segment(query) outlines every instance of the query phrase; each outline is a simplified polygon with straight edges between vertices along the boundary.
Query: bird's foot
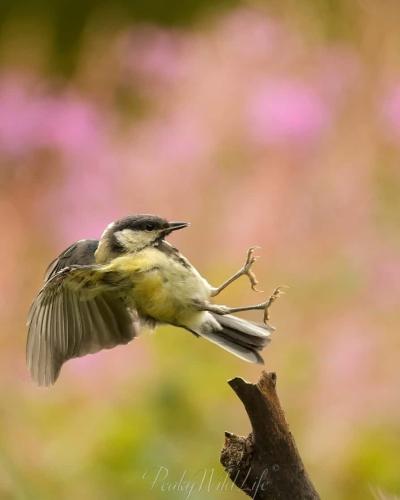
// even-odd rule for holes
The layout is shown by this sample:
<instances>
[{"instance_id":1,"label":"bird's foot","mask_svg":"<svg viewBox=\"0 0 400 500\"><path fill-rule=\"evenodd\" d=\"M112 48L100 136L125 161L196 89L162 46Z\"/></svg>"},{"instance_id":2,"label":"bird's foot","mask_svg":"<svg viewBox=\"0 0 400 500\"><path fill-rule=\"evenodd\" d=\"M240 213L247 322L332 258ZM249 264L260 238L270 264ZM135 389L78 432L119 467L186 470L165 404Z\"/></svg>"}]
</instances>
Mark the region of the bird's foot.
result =
<instances>
[{"instance_id":1,"label":"bird's foot","mask_svg":"<svg viewBox=\"0 0 400 500\"><path fill-rule=\"evenodd\" d=\"M285 293L283 289L288 287L286 286L278 286L273 292L267 301L263 304L264 306L264 316L263 320L266 325L270 318L269 315L269 310L271 306L279 297Z\"/></svg>"},{"instance_id":2,"label":"bird's foot","mask_svg":"<svg viewBox=\"0 0 400 500\"><path fill-rule=\"evenodd\" d=\"M249 279L251 286L252 290L258 292L262 292L262 290L257 289L258 281L255 274L251 269L253 265L259 257L254 255L255 250L261 247L255 246L248 249L245 263L240 271L241 275L246 275Z\"/></svg>"}]
</instances>

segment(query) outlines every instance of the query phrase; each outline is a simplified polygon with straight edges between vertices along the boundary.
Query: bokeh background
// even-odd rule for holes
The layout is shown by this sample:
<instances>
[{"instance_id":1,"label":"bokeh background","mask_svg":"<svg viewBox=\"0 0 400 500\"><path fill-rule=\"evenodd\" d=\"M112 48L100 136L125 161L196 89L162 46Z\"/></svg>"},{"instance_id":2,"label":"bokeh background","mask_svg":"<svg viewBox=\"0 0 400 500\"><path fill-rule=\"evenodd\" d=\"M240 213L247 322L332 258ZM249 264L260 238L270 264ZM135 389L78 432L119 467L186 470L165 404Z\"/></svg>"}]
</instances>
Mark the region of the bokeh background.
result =
<instances>
[{"instance_id":1,"label":"bokeh background","mask_svg":"<svg viewBox=\"0 0 400 500\"><path fill-rule=\"evenodd\" d=\"M288 292L273 308L272 323L278 328L272 343L265 352L266 368L277 372L280 398L308 470L323 498L354 500L400 494L400 298L400 38L398 1L349 0L189 1L92 1L2 0L0 7L0 259L0 497L6 499L241 499L245 495L227 485L218 459L225 429L247 435L248 419L226 381L235 375L256 381L261 371L178 329L164 327L125 346L67 363L56 386L46 390L34 387L25 368L26 313L50 260L72 242L82 238L96 238L111 220L130 213L155 213L173 219L191 220L192 227L170 238L215 285L241 266L248 246L261 245L256 270L266 296L276 285L290 285ZM223 302L234 305L260 300L243 278L224 293Z\"/></svg>"}]
</instances>

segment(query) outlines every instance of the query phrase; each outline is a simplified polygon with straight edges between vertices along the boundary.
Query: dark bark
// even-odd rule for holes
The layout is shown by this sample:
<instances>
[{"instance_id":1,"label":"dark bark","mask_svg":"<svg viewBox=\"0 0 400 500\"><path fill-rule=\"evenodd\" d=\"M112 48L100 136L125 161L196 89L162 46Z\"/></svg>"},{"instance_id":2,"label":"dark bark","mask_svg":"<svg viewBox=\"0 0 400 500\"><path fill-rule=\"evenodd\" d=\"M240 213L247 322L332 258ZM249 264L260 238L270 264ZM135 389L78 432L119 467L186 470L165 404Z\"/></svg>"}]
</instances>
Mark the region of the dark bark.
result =
<instances>
[{"instance_id":1,"label":"dark bark","mask_svg":"<svg viewBox=\"0 0 400 500\"><path fill-rule=\"evenodd\" d=\"M221 454L221 462L233 482L239 488L252 498L258 500L314 500L320 498L309 478L287 424L275 389L276 383L276 374L263 372L258 384L250 384L240 378L230 379L229 384L243 403L250 420L253 431L246 438L225 432L225 444Z\"/></svg>"}]
</instances>

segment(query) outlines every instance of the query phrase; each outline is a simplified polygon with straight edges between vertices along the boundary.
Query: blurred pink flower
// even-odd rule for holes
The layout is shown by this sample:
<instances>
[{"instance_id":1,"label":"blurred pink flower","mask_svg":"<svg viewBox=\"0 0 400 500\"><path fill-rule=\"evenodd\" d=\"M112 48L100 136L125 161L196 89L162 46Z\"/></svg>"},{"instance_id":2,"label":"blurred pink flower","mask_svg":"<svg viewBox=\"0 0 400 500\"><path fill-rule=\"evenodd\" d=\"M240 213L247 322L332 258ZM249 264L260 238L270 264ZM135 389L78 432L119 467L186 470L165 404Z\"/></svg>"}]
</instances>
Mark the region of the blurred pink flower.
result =
<instances>
[{"instance_id":1,"label":"blurred pink flower","mask_svg":"<svg viewBox=\"0 0 400 500\"><path fill-rule=\"evenodd\" d=\"M329 115L326 103L322 99L316 89L300 81L285 79L271 79L261 83L254 89L254 93L250 96L246 112L250 134L256 142L267 145L272 143L308 143L318 138L329 122Z\"/></svg>"},{"instance_id":2,"label":"blurred pink flower","mask_svg":"<svg viewBox=\"0 0 400 500\"><path fill-rule=\"evenodd\" d=\"M157 120L149 124L149 129L144 123L141 127L146 135L139 137L145 140L137 147L145 146L148 150L151 156L157 156L160 163L164 163L163 169L172 164L183 165L188 169L191 163L200 161L208 151L209 145L209 140L207 131L202 127L200 122L194 117L187 113L180 112L172 115L165 120Z\"/></svg>"},{"instance_id":3,"label":"blurred pink flower","mask_svg":"<svg viewBox=\"0 0 400 500\"><path fill-rule=\"evenodd\" d=\"M79 97L71 95L63 95L55 97L46 97L41 100L40 105L42 110L41 115L41 127L38 133L39 137L38 143L42 143L46 147L56 148L65 153L72 154L96 150L99 146L102 131L101 120L93 106Z\"/></svg>"},{"instance_id":4,"label":"blurred pink flower","mask_svg":"<svg viewBox=\"0 0 400 500\"><path fill-rule=\"evenodd\" d=\"M358 419L364 410L370 411L376 403L371 388L380 384L376 372L376 353L377 345L376 328L352 312L350 315L339 316L329 327L319 356L321 363L318 380L320 391L314 402L320 412L322 407L329 414L339 416L340 419ZM376 375L374 379L374 370Z\"/></svg>"},{"instance_id":5,"label":"blurred pink flower","mask_svg":"<svg viewBox=\"0 0 400 500\"><path fill-rule=\"evenodd\" d=\"M399 140L400 138L400 84L396 84L389 90L385 97L383 101L382 107L382 111L383 119L386 130L387 135L394 139Z\"/></svg>"},{"instance_id":6,"label":"blurred pink flower","mask_svg":"<svg viewBox=\"0 0 400 500\"><path fill-rule=\"evenodd\" d=\"M36 145L40 123L41 108L36 101L29 98L18 79L4 78L0 83L0 149L9 154L17 154L32 148Z\"/></svg>"},{"instance_id":7,"label":"blurred pink flower","mask_svg":"<svg viewBox=\"0 0 400 500\"><path fill-rule=\"evenodd\" d=\"M118 195L118 184L112 162L101 165L101 160L97 166L94 157L83 166L78 161L75 166L70 163L65 164L64 181L48 193L46 205L54 210L47 210L45 216L47 220L54 219L54 232L62 243L68 243L81 238L98 238L106 225L123 214Z\"/></svg>"},{"instance_id":8,"label":"blurred pink flower","mask_svg":"<svg viewBox=\"0 0 400 500\"><path fill-rule=\"evenodd\" d=\"M34 85L29 80L22 77L15 77L5 76L0 82L0 148L7 154L15 155L26 154L33 150L45 148L57 150L62 154L77 154L98 148L102 131L101 120L97 112L92 105L79 96L63 92L52 94L40 87L38 82Z\"/></svg>"},{"instance_id":9,"label":"blurred pink flower","mask_svg":"<svg viewBox=\"0 0 400 500\"><path fill-rule=\"evenodd\" d=\"M170 113L167 117L157 117L145 120L133 126L127 135L123 139L121 146L123 152L120 157L121 173L124 177L123 188L125 195L126 204L129 210L158 212L166 216L179 218L183 206L187 218L195 211L197 207L202 206L202 199L198 196L193 196L193 187L196 186L196 192L201 192L209 181L210 167L209 157L211 148L209 131L205 129L198 117L192 115L184 110Z\"/></svg>"}]
</instances>

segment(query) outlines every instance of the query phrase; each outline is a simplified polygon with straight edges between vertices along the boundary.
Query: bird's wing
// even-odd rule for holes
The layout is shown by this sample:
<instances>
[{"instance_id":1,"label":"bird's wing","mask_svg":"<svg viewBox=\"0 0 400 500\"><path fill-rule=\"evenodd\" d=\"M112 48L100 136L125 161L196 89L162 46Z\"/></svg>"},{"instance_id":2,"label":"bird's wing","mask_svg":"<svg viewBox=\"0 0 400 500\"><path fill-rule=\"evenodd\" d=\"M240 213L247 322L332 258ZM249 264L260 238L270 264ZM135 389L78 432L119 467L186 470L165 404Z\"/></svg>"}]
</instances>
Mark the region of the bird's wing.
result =
<instances>
[{"instance_id":1,"label":"bird's wing","mask_svg":"<svg viewBox=\"0 0 400 500\"><path fill-rule=\"evenodd\" d=\"M49 385L56 381L63 363L72 358L127 343L138 334L138 323L134 311L128 310L118 293L124 285L121 277L113 273L103 273L98 265L68 266L56 273L57 262L48 274L49 278L31 306L28 321L27 363L33 379L40 385Z\"/></svg>"}]
</instances>

